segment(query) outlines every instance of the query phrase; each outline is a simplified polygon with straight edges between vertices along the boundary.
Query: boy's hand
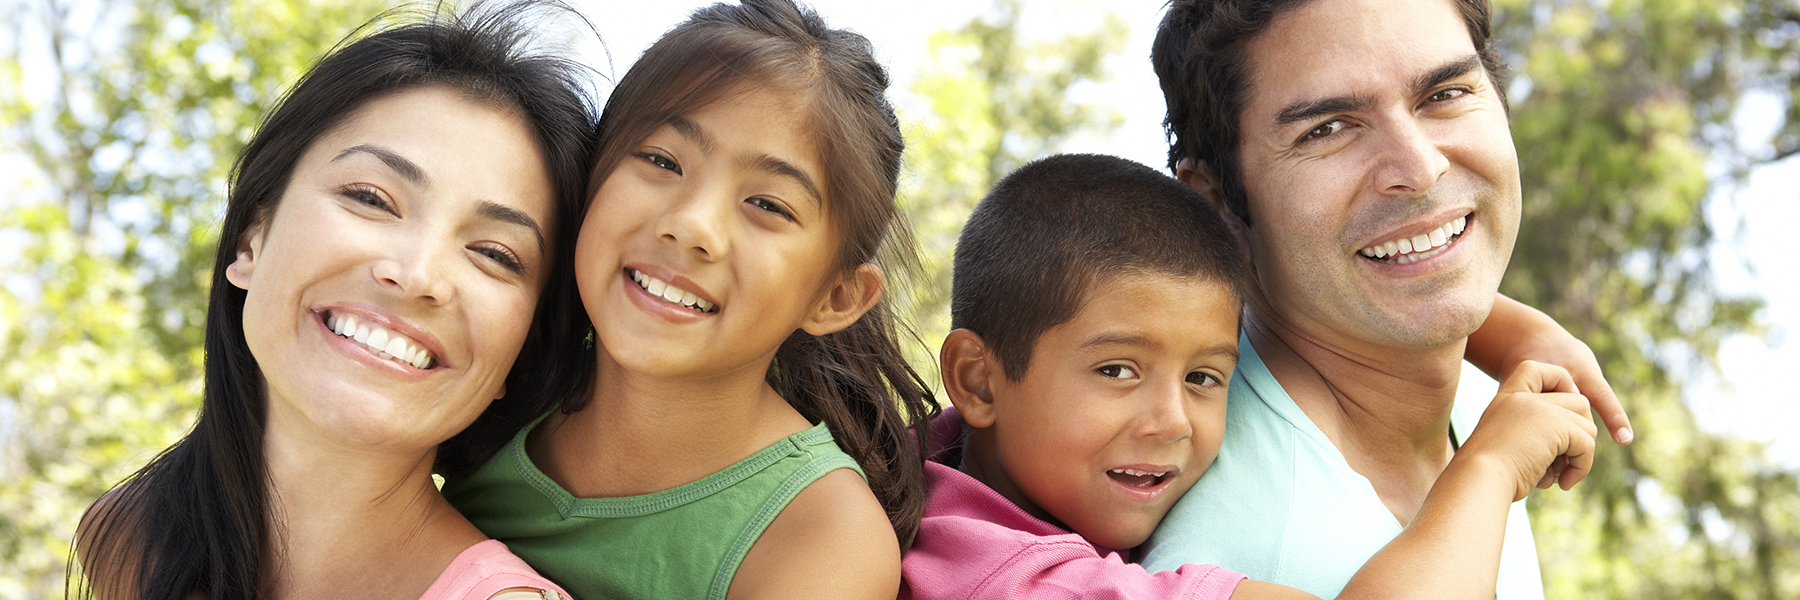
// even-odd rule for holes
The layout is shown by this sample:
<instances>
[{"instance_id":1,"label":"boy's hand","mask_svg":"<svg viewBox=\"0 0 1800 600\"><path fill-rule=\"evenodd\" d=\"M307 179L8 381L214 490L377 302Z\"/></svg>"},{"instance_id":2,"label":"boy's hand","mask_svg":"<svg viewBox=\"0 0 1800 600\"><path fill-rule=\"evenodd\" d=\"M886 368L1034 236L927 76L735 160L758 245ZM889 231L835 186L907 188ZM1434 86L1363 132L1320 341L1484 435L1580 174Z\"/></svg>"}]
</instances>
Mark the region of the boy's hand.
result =
<instances>
[{"instance_id":1,"label":"boy's hand","mask_svg":"<svg viewBox=\"0 0 1800 600\"><path fill-rule=\"evenodd\" d=\"M1495 459L1516 477L1514 501L1524 498L1533 488L1545 488L1556 482L1566 491L1587 475L1592 466L1597 430L1590 414L1588 400L1580 395L1571 375L1561 367L1524 360L1501 386L1495 399L1486 410L1475 430L1453 460L1489 457Z\"/></svg>"},{"instance_id":2,"label":"boy's hand","mask_svg":"<svg viewBox=\"0 0 1800 600\"><path fill-rule=\"evenodd\" d=\"M1472 364L1501 381L1509 381L1524 362L1533 361L1560 366L1570 374L1594 412L1598 413L1616 443L1623 445L1630 444L1634 437L1626 411L1608 383L1592 349L1542 312L1502 295L1497 295L1493 311L1486 322L1471 336L1466 355Z\"/></svg>"}]
</instances>

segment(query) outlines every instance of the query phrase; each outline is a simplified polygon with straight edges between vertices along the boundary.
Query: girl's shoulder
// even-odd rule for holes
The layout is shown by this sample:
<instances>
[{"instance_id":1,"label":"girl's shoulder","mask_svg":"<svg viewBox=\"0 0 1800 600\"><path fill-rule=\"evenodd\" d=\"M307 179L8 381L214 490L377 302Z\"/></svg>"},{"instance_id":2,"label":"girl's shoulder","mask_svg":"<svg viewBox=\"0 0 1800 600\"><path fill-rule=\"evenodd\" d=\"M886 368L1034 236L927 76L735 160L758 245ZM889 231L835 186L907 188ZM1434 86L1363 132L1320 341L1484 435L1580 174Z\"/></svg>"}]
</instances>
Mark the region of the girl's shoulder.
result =
<instances>
[{"instance_id":1,"label":"girl's shoulder","mask_svg":"<svg viewBox=\"0 0 1800 600\"><path fill-rule=\"evenodd\" d=\"M790 596L893 598L897 593L900 580L900 548L888 515L857 471L839 468L819 477L793 498L748 551L731 584L732 597Z\"/></svg>"}]
</instances>

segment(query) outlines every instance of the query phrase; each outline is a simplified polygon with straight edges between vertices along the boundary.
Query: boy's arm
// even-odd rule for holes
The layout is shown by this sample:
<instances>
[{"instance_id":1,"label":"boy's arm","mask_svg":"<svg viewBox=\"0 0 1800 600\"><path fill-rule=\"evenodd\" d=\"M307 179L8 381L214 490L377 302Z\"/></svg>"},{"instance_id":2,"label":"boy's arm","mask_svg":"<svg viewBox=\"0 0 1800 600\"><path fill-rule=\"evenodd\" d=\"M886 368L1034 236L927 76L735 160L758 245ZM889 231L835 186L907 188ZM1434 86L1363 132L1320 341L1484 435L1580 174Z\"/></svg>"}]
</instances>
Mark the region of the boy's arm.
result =
<instances>
[{"instance_id":1,"label":"boy's arm","mask_svg":"<svg viewBox=\"0 0 1800 600\"><path fill-rule=\"evenodd\" d=\"M1575 384L1588 399L1594 412L1599 414L1615 442L1628 445L1634 437L1625 411L1605 378L1591 349L1544 313L1497 293L1495 304L1487 319L1469 338L1465 354L1467 360L1497 380L1506 381L1525 359L1557 365L1569 371Z\"/></svg>"},{"instance_id":2,"label":"boy's arm","mask_svg":"<svg viewBox=\"0 0 1800 600\"><path fill-rule=\"evenodd\" d=\"M1533 487L1543 488L1555 483L1567 491L1591 469L1597 431L1588 412L1587 400L1576 394L1572 378L1564 369L1527 361L1508 379L1474 431L1433 486L1422 508L1407 528L1361 568L1338 598L1493 598L1510 504L1525 497Z\"/></svg>"}]
</instances>

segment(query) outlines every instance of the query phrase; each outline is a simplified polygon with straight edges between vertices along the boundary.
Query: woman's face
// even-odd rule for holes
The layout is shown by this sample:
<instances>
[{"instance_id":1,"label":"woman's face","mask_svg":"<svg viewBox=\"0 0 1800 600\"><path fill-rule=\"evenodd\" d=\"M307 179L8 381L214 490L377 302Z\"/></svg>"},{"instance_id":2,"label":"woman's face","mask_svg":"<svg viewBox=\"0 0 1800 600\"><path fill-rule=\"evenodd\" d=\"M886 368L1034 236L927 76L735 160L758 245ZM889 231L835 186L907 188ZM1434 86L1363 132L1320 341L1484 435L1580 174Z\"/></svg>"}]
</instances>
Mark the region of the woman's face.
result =
<instances>
[{"instance_id":1,"label":"woman's face","mask_svg":"<svg viewBox=\"0 0 1800 600\"><path fill-rule=\"evenodd\" d=\"M471 423L491 400L504 394L504 380L525 338L547 270L553 191L542 156L522 120L514 112L471 100L455 89L426 86L370 100L335 130L318 139L300 159L274 213L241 239L227 279L247 292L244 321L247 342L262 371L268 399L270 431L308 431L351 446L418 450L434 446Z\"/></svg>"}]
</instances>

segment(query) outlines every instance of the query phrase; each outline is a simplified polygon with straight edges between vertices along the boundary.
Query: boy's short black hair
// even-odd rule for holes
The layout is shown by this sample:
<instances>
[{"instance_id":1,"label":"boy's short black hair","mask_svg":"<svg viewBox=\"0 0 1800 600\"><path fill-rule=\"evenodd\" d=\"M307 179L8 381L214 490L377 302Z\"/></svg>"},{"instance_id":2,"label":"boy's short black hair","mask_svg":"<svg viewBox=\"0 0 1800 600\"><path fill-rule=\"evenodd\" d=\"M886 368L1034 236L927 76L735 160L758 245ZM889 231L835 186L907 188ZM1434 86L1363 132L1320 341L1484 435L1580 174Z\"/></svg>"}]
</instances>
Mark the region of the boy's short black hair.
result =
<instances>
[{"instance_id":1,"label":"boy's short black hair","mask_svg":"<svg viewBox=\"0 0 1800 600\"><path fill-rule=\"evenodd\" d=\"M1236 243L1216 209L1185 184L1147 166L1118 157L1088 153L1050 156L1027 164L1001 180L977 206L961 233L954 257L952 292L952 326L978 333L999 359L1009 379L1019 380L1028 368L1034 343L1043 332L1074 317L1094 287L1119 275L1153 273L1217 281L1242 302L1248 269Z\"/></svg>"}]
</instances>

